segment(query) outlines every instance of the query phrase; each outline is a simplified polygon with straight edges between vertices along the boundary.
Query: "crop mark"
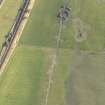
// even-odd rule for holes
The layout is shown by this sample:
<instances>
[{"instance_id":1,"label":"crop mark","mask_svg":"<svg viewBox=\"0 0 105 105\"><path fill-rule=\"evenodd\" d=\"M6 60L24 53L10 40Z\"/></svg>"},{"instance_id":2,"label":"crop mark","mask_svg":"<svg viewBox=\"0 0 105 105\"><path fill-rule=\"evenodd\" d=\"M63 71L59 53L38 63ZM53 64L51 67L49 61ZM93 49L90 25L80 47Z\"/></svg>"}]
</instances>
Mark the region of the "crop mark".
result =
<instances>
[{"instance_id":1,"label":"crop mark","mask_svg":"<svg viewBox=\"0 0 105 105\"><path fill-rule=\"evenodd\" d=\"M76 42L82 42L86 40L87 40L88 32L89 29L90 31L90 27L86 24L79 18L75 18L74 20L73 18L74 29L75 33L75 37L74 35Z\"/></svg>"}]
</instances>

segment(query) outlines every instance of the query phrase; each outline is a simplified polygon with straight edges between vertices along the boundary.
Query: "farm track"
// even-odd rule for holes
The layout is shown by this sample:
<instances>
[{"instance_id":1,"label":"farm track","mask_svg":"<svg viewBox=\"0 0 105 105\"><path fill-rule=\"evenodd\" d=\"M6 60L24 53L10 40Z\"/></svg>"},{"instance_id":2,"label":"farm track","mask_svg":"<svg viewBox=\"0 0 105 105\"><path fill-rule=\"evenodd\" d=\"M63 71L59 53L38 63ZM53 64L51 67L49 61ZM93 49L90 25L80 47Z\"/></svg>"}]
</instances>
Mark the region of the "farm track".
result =
<instances>
[{"instance_id":1,"label":"farm track","mask_svg":"<svg viewBox=\"0 0 105 105\"><path fill-rule=\"evenodd\" d=\"M59 52L60 48L60 44L62 32L63 26L64 23L62 22L64 22L61 18L59 25L59 29L58 29L56 41L55 52L53 56L51 65L48 71L48 84L46 92L45 101L45 105L48 105L48 98L50 93L51 87L51 86L53 83L54 76L53 78L54 74L55 70L56 72L56 67L58 62ZM64 0L64 4L67 5L68 4L68 0Z\"/></svg>"},{"instance_id":2,"label":"farm track","mask_svg":"<svg viewBox=\"0 0 105 105\"><path fill-rule=\"evenodd\" d=\"M53 82L53 77L54 73L57 63L59 54L59 50L60 44L61 36L63 25L62 21L60 21L59 28L57 35L56 46L55 52L52 59L52 63L48 71L48 77L49 75L48 80L48 84L46 92L45 101L45 105L48 105L48 99L51 87L51 86Z\"/></svg>"},{"instance_id":3,"label":"farm track","mask_svg":"<svg viewBox=\"0 0 105 105\"><path fill-rule=\"evenodd\" d=\"M10 40L8 45L3 49L2 50L0 56L0 75L1 75L5 68L14 50L19 40L23 30L27 22L29 16L33 7L34 3L35 0L25 0L23 5L20 9L20 11L19 11L15 21L8 35L9 37L12 33L12 36Z\"/></svg>"}]
</instances>

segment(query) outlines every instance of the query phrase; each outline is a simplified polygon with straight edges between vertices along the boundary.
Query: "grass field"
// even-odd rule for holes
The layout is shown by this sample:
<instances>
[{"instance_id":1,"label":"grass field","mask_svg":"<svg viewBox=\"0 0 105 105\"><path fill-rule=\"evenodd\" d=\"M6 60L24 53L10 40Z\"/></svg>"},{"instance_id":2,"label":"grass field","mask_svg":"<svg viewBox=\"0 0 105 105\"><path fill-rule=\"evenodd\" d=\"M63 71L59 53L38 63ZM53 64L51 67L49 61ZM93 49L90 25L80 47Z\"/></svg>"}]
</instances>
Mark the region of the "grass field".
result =
<instances>
[{"instance_id":1,"label":"grass field","mask_svg":"<svg viewBox=\"0 0 105 105\"><path fill-rule=\"evenodd\" d=\"M72 9L72 18L64 25L62 33L60 49L57 66L56 67L53 75L53 79L49 93L48 100L48 105L104 105L105 101L104 99L105 95L104 87L105 87L104 83L104 79L105 59L104 53L98 52L98 50L103 50L105 44L104 39L105 39L104 35L104 31L105 23L104 25L105 5L100 2L100 3L95 0L70 0L70 5ZM0 79L0 105L45 105L46 91L48 84L48 71L50 67L52 62L52 58L55 51L56 44L56 37L58 29L58 25L56 17L59 7L63 4L64 0L55 0L51 1L47 0L36 0L36 2L32 12L32 14L24 31L20 41L9 63L6 68L6 70L3 74ZM76 42L75 36L78 24L80 25L80 29L83 25L83 32L87 35L87 39L81 42L80 43ZM89 54L90 51L95 53Z\"/></svg>"},{"instance_id":2,"label":"grass field","mask_svg":"<svg viewBox=\"0 0 105 105\"><path fill-rule=\"evenodd\" d=\"M8 0L6 1L5 1L3 5L0 9L0 48L1 46L1 45L5 39L5 37L9 31L12 25L17 14L18 10L19 9L21 4L22 4L22 0Z\"/></svg>"},{"instance_id":3,"label":"grass field","mask_svg":"<svg viewBox=\"0 0 105 105\"><path fill-rule=\"evenodd\" d=\"M102 2L98 3L97 0L92 0L94 1L88 0L89 1L77 0L71 0L71 2L69 3L72 9L72 14L71 12L72 18L72 20L68 22L65 26L65 29L63 30L62 41L61 46L65 48L70 48L74 49L76 41L75 42L74 36L75 32L74 25L74 20L79 18L82 22L83 26L87 28L83 30L86 31L88 35L87 40L80 43L80 45L81 49L90 50L98 50L103 49L105 44L104 39L105 39L104 34L105 30L104 32L105 25L103 21L104 21L105 17L105 11L103 11L105 7L105 6ZM62 4L63 2L63 0L61 0L53 1L51 5L48 4L50 3L46 0L42 0L40 4L40 1L37 1L35 6L33 10L34 13L33 13L29 22L23 34L23 38L21 38L21 44L25 44L39 46L54 47L55 45L54 41L56 37L56 33L58 25L57 26L56 16L57 12ZM47 7L45 6L48 5Z\"/></svg>"}]
</instances>

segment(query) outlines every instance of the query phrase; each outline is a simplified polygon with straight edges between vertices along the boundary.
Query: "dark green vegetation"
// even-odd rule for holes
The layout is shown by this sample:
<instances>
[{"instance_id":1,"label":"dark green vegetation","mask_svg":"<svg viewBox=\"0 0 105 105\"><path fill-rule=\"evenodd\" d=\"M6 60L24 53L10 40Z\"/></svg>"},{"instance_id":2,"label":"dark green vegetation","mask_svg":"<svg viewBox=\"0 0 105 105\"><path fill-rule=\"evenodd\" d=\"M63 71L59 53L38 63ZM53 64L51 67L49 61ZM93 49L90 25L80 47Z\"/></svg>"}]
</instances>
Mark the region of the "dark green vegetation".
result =
<instances>
[{"instance_id":1,"label":"dark green vegetation","mask_svg":"<svg viewBox=\"0 0 105 105\"><path fill-rule=\"evenodd\" d=\"M105 26L104 21L105 13L104 8L105 10L105 5L100 3L100 4L94 0L70 0L70 5L72 9L72 15L70 20L66 23L64 25L62 33L59 57L58 63L53 78L53 83L52 83L48 99L48 105L104 105L104 96L105 96L103 87L104 87L103 80L104 82L104 74L105 74L104 70L105 68L104 63L105 63L104 59L104 55L98 54L98 52L90 54L90 51L96 51L104 48L104 34L105 34L104 30ZM48 71L51 65L52 61L52 55L54 54L56 43L56 37L58 29L58 23L56 16L58 11L60 7L64 1L62 0L51 0L53 1L45 0L36 0L36 2L32 12L32 14L24 31L20 41L9 63L6 68L5 72L3 74L0 79L0 105L45 105L46 90L48 86ZM82 34L86 35L86 39L81 42L76 42L75 38L75 34L78 34L78 30L82 30ZM87 52L80 52L79 49L85 50ZM86 27L83 30L82 27ZM81 28L82 29L78 29L78 27Z\"/></svg>"}]
</instances>

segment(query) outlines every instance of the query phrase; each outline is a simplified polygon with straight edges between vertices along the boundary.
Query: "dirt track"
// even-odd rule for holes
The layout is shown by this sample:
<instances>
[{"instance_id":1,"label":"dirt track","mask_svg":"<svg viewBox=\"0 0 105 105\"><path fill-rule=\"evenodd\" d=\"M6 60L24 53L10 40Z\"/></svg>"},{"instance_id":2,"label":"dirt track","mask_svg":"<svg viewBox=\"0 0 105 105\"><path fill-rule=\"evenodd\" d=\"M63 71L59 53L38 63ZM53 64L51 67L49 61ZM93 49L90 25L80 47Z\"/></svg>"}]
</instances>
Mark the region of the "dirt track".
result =
<instances>
[{"instance_id":1,"label":"dirt track","mask_svg":"<svg viewBox=\"0 0 105 105\"><path fill-rule=\"evenodd\" d=\"M51 87L51 85L53 82L53 77L55 69L57 64L59 52L60 41L61 39L61 34L63 26L62 21L60 21L58 33L57 32L56 46L55 52L53 56L51 65L48 71L48 84L46 92L45 101L45 105L48 105L48 99Z\"/></svg>"}]
</instances>

